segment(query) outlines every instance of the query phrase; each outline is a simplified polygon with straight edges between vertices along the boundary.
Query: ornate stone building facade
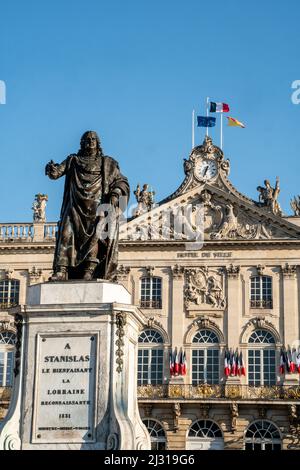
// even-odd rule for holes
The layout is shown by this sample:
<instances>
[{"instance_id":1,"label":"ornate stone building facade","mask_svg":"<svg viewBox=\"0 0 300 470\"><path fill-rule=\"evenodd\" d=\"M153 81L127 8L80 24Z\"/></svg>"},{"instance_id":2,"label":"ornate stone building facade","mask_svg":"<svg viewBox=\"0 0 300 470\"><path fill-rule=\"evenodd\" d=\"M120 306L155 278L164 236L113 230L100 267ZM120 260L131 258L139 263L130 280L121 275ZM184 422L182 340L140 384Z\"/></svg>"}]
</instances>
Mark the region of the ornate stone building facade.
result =
<instances>
[{"instance_id":1,"label":"ornate stone building facade","mask_svg":"<svg viewBox=\"0 0 300 470\"><path fill-rule=\"evenodd\" d=\"M279 180L273 189L267 180L264 188L259 187L259 202L253 201L239 192L231 183L229 177L230 165L219 148L207 137L202 145L194 148L184 164L185 179L176 191L158 204L151 204L147 211L136 211L134 216L121 226L119 249L119 267L116 279L131 292L133 303L139 306L147 319L140 336L137 379L141 415L150 432L153 448L182 449L300 449L300 387L298 370L300 335L300 216L283 216L278 202ZM33 283L46 281L51 273L56 224L37 222L31 224L0 224L0 300L1 304L0 325L0 395L2 414L7 408L12 377L12 360L15 329L6 309L15 303L26 303L26 287Z\"/></svg>"}]
</instances>

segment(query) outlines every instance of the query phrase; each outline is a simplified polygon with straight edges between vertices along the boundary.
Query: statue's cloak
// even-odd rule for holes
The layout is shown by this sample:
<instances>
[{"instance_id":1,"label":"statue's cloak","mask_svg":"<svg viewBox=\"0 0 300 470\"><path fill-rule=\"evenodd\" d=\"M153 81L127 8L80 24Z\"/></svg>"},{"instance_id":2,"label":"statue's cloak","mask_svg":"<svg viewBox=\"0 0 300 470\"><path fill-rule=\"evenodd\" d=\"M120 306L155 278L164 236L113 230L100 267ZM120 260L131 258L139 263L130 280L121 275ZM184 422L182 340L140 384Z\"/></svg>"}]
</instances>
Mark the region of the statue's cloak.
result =
<instances>
[{"instance_id":1,"label":"statue's cloak","mask_svg":"<svg viewBox=\"0 0 300 470\"><path fill-rule=\"evenodd\" d=\"M117 266L118 244L118 232L119 210L110 206L110 218L114 223L109 229L109 237L103 238L103 231L99 230L103 213L103 204L109 204L112 195L123 196L128 200L130 191L128 181L121 173L117 162L112 157L99 155L92 160L84 157L79 154L72 154L63 162L57 168L59 176L66 175L63 200L60 217L54 261L54 272L60 266L68 266L69 278L82 278L82 273L88 261L98 262L94 277L105 279L111 279ZM107 211L103 214L107 216Z\"/></svg>"}]
</instances>

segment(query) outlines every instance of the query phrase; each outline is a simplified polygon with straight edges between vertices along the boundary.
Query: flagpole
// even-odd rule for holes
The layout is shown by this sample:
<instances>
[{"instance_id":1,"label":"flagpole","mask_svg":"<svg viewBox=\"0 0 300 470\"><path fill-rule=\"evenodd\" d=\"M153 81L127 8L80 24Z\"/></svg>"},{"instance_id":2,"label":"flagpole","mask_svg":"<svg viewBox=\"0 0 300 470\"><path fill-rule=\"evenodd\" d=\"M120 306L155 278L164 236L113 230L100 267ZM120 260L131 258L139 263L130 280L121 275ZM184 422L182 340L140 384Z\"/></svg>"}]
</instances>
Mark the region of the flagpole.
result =
<instances>
[{"instance_id":1,"label":"flagpole","mask_svg":"<svg viewBox=\"0 0 300 470\"><path fill-rule=\"evenodd\" d=\"M195 146L195 110L193 110L192 113L192 150Z\"/></svg>"},{"instance_id":2,"label":"flagpole","mask_svg":"<svg viewBox=\"0 0 300 470\"><path fill-rule=\"evenodd\" d=\"M207 97L206 100L206 116L208 119L208 107L209 97ZM208 136L208 125L206 127L206 136ZM208 122L206 123L208 124Z\"/></svg>"},{"instance_id":3,"label":"flagpole","mask_svg":"<svg viewBox=\"0 0 300 470\"><path fill-rule=\"evenodd\" d=\"M220 147L222 151L223 148L223 110L221 113L221 126L220 141Z\"/></svg>"}]
</instances>

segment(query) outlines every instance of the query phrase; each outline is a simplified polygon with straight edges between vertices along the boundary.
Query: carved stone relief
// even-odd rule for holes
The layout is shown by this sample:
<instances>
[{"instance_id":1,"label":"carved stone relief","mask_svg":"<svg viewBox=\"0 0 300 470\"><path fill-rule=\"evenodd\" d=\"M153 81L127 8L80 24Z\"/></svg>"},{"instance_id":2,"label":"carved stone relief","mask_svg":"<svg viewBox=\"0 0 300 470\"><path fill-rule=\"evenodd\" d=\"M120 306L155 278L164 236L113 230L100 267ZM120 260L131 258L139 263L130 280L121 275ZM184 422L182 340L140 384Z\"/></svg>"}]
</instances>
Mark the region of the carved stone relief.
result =
<instances>
[{"instance_id":1,"label":"carved stone relief","mask_svg":"<svg viewBox=\"0 0 300 470\"><path fill-rule=\"evenodd\" d=\"M212 309L225 309L226 305L226 299L224 293L224 276L217 270L208 270L208 268L188 268L185 270L186 276L186 284L184 290L184 301L186 309L190 309L196 306L200 309L204 307L206 310L209 306Z\"/></svg>"}]
</instances>

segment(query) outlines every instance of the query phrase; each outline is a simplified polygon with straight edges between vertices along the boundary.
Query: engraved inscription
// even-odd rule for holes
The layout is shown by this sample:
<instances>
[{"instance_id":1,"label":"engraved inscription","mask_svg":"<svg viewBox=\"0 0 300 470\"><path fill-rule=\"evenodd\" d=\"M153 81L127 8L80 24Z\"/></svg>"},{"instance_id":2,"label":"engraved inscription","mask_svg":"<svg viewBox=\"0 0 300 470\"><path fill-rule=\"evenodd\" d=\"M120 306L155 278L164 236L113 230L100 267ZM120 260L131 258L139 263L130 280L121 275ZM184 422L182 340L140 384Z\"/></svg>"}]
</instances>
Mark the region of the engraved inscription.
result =
<instances>
[{"instance_id":1,"label":"engraved inscription","mask_svg":"<svg viewBox=\"0 0 300 470\"><path fill-rule=\"evenodd\" d=\"M35 442L91 442L95 441L94 428L95 404L96 350L97 343L95 335L86 334L86 335L45 336L39 337L38 348L37 378L35 396L35 414L33 438Z\"/></svg>"}]
</instances>

